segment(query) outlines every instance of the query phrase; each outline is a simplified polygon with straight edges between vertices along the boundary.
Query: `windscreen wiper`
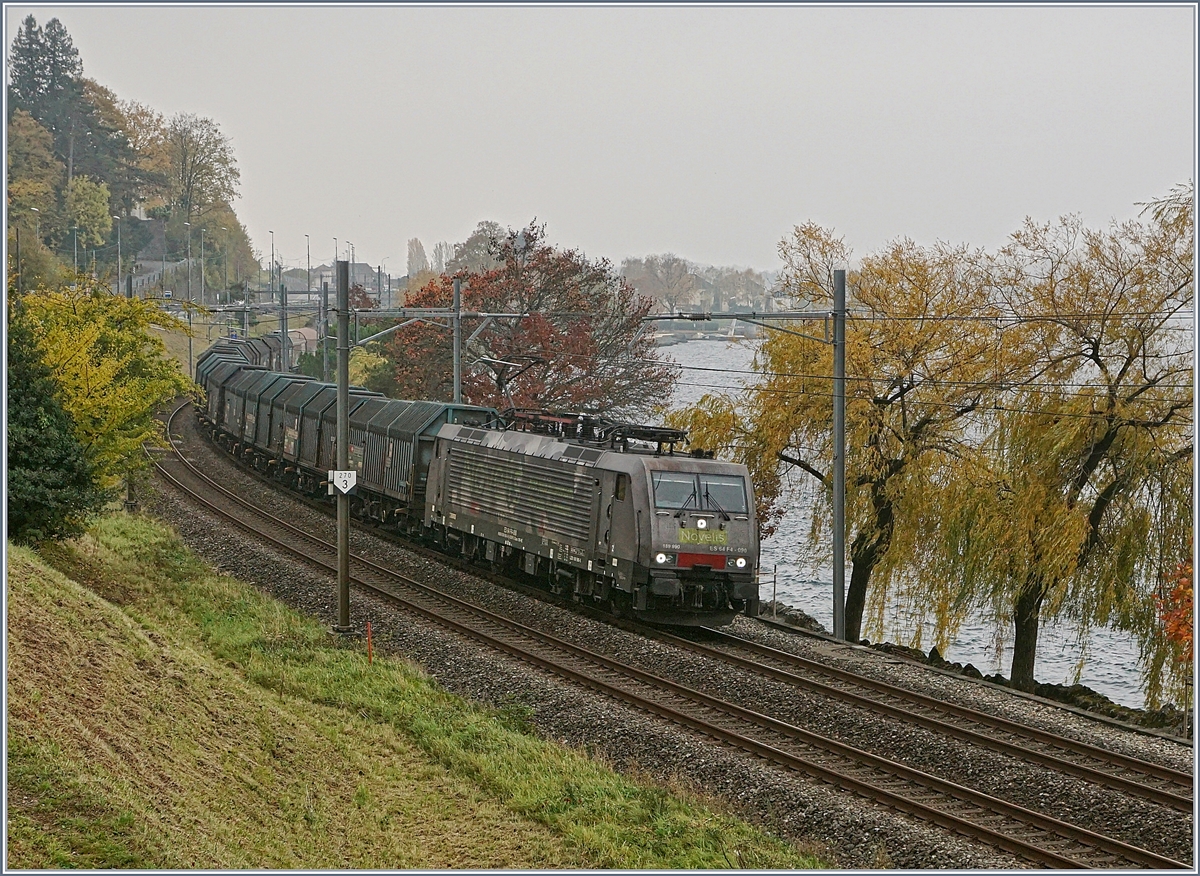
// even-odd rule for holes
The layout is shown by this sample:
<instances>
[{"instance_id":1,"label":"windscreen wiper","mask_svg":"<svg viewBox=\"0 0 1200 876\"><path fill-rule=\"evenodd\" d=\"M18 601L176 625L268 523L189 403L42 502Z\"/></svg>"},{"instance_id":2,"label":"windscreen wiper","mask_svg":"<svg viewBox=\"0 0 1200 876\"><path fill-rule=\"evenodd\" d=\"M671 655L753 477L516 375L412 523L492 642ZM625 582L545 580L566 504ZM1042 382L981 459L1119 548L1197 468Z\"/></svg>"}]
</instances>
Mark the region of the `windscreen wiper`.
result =
<instances>
[{"instance_id":1,"label":"windscreen wiper","mask_svg":"<svg viewBox=\"0 0 1200 876\"><path fill-rule=\"evenodd\" d=\"M725 521L729 521L731 520L730 516L710 493L706 485L704 496L706 503L711 503L719 512Z\"/></svg>"},{"instance_id":2,"label":"windscreen wiper","mask_svg":"<svg viewBox=\"0 0 1200 876\"><path fill-rule=\"evenodd\" d=\"M696 492L694 489L689 496L680 507L674 516L677 519L681 517L690 502L691 504L696 498Z\"/></svg>"}]
</instances>

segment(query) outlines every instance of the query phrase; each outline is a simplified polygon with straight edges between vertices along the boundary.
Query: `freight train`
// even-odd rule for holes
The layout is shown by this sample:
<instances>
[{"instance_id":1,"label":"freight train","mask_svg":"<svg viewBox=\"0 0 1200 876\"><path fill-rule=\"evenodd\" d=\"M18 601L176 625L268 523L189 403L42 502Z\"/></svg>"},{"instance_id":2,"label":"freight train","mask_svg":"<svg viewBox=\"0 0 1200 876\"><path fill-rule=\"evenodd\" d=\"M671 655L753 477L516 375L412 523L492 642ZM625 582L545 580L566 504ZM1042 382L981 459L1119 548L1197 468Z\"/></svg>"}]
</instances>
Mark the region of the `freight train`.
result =
<instances>
[{"instance_id":1,"label":"freight train","mask_svg":"<svg viewBox=\"0 0 1200 876\"><path fill-rule=\"evenodd\" d=\"M513 575L523 575L558 594L651 623L689 625L728 623L738 612L758 614L758 527L750 477L744 465L713 459L711 452L681 450L687 439L683 431L610 422L595 416L516 412L438 401L403 401L352 386L349 393L349 462L358 478L350 509L355 516L434 543L445 551ZM279 338L222 339L198 358L195 378L206 394L196 413L214 441L251 466L296 491L312 497L329 495L328 473L336 467L336 386L310 377L279 371Z\"/></svg>"}]
</instances>

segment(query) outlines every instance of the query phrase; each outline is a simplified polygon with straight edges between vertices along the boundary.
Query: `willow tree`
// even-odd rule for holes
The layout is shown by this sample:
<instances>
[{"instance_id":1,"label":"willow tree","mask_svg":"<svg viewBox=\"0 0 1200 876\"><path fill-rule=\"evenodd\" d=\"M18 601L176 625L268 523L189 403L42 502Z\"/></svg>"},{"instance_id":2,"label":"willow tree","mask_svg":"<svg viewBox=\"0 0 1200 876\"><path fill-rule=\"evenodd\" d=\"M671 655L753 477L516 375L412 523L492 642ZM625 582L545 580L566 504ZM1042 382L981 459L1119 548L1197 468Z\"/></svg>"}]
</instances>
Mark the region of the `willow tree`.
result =
<instances>
[{"instance_id":1,"label":"willow tree","mask_svg":"<svg viewBox=\"0 0 1200 876\"><path fill-rule=\"evenodd\" d=\"M846 639L859 639L869 589L876 604L882 604L885 586L911 567L912 547L921 537L914 527L942 469L972 450L964 429L968 416L991 400L1005 353L997 344L992 311L975 252L944 244L927 248L904 239L866 257L847 276L847 293L851 316L846 329L846 525L851 567L845 607ZM832 347L816 337L821 327L804 329L791 322L766 336L753 364L763 379L739 395L705 395L697 405L670 418L691 430L693 443L723 447L750 467L758 493L760 518L768 535L786 509L785 481L789 470L800 470L819 487L808 539L813 546L827 545L831 506L832 412ZM819 310L832 307L834 270L849 263L850 249L829 231L809 222L780 243L785 290Z\"/></svg>"},{"instance_id":2,"label":"willow tree","mask_svg":"<svg viewBox=\"0 0 1200 876\"><path fill-rule=\"evenodd\" d=\"M1172 568L1187 554L1191 533L1192 334L1189 316L1194 294L1192 259L1194 235L1188 192L1186 211L1158 209L1149 223L1127 222L1103 231L1087 230L1073 217L1053 225L1028 222L992 261L997 292L1036 355L1037 372L1009 390L990 414L981 453L949 489L958 499L944 502L945 575L932 578L959 587L959 595L991 611L1000 625L1013 625L1012 683L1032 690L1038 634L1041 622L1067 616L1081 629L1103 624L1139 634L1150 671L1148 694L1153 702L1162 688L1163 650L1154 596Z\"/></svg>"}]
</instances>

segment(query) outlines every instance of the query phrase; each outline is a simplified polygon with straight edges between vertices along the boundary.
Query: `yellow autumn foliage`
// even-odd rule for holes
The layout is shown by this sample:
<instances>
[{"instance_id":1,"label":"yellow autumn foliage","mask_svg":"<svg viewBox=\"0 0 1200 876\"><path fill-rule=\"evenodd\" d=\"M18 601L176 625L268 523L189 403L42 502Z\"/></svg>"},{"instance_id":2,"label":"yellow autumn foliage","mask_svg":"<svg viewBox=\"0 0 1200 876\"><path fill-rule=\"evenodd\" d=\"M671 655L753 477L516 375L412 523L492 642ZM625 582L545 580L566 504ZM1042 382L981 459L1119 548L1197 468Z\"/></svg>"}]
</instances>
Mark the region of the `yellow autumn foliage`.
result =
<instances>
[{"instance_id":1,"label":"yellow autumn foliage","mask_svg":"<svg viewBox=\"0 0 1200 876\"><path fill-rule=\"evenodd\" d=\"M59 389L60 401L75 422L77 438L88 448L104 484L111 486L130 471L144 467L147 461L142 446L163 439L162 425L154 414L170 400L195 388L173 359L166 358L164 344L155 329L187 332L187 324L149 300L114 296L98 282L80 276L76 288L38 288L23 295L25 311Z\"/></svg>"}]
</instances>

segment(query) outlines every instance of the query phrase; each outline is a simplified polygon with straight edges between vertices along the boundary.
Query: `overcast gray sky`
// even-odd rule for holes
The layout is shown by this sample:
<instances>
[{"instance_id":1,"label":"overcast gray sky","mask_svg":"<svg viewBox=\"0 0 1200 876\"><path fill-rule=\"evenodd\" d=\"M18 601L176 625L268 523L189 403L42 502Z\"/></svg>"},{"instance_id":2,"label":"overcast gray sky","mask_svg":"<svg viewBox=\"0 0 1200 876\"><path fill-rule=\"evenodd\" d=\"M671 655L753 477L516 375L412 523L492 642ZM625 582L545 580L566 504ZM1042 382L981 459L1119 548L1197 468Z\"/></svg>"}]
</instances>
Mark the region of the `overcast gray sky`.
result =
<instances>
[{"instance_id":1,"label":"overcast gray sky","mask_svg":"<svg viewBox=\"0 0 1200 876\"><path fill-rule=\"evenodd\" d=\"M305 234L311 235L314 264L332 258L334 237L355 242L357 258L404 273L407 240L460 242L485 218L518 228L537 216L553 243L613 259L670 251L702 263L777 269L776 245L792 226L811 219L843 234L859 255L899 236L997 246L1028 214L1042 221L1077 212L1092 226L1137 215L1136 205L1195 175L1196 21L1192 6L658 7L155 6L6 6L7 46L29 12L42 24L57 16L74 39L89 78L167 115L185 111L214 119L232 140L242 175L238 213L259 250L269 250L269 229L288 264L304 265Z\"/></svg>"}]
</instances>

